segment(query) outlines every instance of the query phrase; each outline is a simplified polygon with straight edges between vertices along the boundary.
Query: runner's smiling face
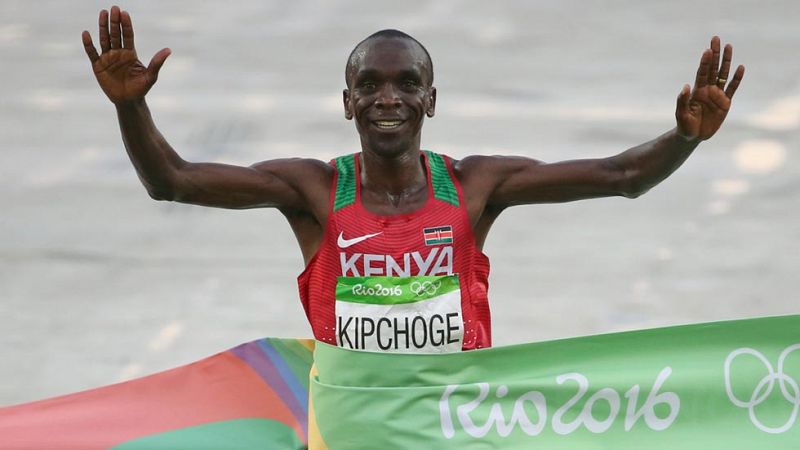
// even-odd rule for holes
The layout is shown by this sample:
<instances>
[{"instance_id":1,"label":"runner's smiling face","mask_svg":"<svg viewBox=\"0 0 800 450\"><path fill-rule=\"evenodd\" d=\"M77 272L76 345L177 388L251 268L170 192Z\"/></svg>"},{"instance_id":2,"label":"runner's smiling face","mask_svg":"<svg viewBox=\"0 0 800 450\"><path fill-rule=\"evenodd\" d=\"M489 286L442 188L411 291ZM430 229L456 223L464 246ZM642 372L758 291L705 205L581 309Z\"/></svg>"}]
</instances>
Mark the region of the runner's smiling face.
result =
<instances>
[{"instance_id":1,"label":"runner's smiling face","mask_svg":"<svg viewBox=\"0 0 800 450\"><path fill-rule=\"evenodd\" d=\"M422 126L425 116L432 117L434 113L436 91L431 85L431 72L424 50L412 40L400 38L377 38L366 41L355 51L347 77L348 88L343 94L346 119L354 119L364 151L371 151L381 156L391 157L398 156L406 152L419 150Z\"/></svg>"}]
</instances>

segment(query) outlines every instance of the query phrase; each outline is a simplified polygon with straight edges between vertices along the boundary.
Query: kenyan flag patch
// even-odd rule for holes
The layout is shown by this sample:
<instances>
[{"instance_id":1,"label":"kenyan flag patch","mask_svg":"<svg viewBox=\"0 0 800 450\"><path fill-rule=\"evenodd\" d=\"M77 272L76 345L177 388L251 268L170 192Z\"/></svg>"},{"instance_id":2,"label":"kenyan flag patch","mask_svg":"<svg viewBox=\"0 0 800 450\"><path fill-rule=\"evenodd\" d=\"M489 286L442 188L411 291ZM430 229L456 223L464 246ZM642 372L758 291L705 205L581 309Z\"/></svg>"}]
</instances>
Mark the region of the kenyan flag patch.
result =
<instances>
[{"instance_id":1,"label":"kenyan flag patch","mask_svg":"<svg viewBox=\"0 0 800 450\"><path fill-rule=\"evenodd\" d=\"M423 235L425 243L428 246L453 243L453 235L452 226L437 226L439 227L425 228L423 230Z\"/></svg>"}]
</instances>

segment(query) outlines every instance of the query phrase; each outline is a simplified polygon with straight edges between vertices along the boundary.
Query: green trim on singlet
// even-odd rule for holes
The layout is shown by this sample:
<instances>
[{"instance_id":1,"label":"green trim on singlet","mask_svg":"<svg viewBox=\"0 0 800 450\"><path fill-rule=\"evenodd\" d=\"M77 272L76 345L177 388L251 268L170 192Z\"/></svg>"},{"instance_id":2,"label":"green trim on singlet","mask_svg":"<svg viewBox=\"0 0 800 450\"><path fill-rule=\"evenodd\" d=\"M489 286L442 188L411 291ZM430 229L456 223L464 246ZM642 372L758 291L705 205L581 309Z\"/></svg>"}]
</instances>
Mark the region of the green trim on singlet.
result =
<instances>
[{"instance_id":1,"label":"green trim on singlet","mask_svg":"<svg viewBox=\"0 0 800 450\"><path fill-rule=\"evenodd\" d=\"M428 158L433 189L435 198L450 204L456 207L460 206L457 190L449 173L443 156L428 150L424 150ZM356 187L354 154L337 157L334 164L338 173L333 210L337 211L347 206L354 204L356 199Z\"/></svg>"},{"instance_id":2,"label":"green trim on singlet","mask_svg":"<svg viewBox=\"0 0 800 450\"><path fill-rule=\"evenodd\" d=\"M428 159L435 198L450 204L456 207L460 206L457 190L449 173L443 156L425 149Z\"/></svg>"},{"instance_id":3,"label":"green trim on singlet","mask_svg":"<svg viewBox=\"0 0 800 450\"><path fill-rule=\"evenodd\" d=\"M335 159L335 163L337 172L337 182L333 209L336 211L347 206L354 204L356 199L356 188L354 154L342 156Z\"/></svg>"}]
</instances>

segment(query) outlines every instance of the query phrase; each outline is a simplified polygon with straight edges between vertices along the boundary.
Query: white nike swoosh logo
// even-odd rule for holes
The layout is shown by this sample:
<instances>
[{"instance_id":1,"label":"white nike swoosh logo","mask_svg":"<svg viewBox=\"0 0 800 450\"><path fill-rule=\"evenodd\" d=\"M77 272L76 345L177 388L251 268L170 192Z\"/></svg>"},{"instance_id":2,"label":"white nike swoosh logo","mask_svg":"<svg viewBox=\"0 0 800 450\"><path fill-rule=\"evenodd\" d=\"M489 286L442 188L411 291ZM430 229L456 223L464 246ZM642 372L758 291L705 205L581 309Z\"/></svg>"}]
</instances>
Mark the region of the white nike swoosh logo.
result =
<instances>
[{"instance_id":1,"label":"white nike swoosh logo","mask_svg":"<svg viewBox=\"0 0 800 450\"><path fill-rule=\"evenodd\" d=\"M343 230L338 237L337 243L340 248L346 248L373 237L382 234L381 232L370 234L365 235L350 239L345 239L343 235Z\"/></svg>"}]
</instances>

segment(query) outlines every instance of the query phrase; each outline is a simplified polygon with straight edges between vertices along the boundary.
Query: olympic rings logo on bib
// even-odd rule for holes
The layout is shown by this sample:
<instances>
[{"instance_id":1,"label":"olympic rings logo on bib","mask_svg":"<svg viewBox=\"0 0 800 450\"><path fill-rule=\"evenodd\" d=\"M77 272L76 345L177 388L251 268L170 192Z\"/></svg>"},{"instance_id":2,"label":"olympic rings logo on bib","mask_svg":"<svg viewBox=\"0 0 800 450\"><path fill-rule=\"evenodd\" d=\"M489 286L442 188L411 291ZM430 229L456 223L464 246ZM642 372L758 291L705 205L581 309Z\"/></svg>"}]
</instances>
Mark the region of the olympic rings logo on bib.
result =
<instances>
[{"instance_id":1,"label":"olympic rings logo on bib","mask_svg":"<svg viewBox=\"0 0 800 450\"><path fill-rule=\"evenodd\" d=\"M424 292L429 295L435 295L441 286L441 281L432 282L430 281L425 281L421 282L415 281L410 284L409 288L414 295L418 295Z\"/></svg>"},{"instance_id":2,"label":"olympic rings logo on bib","mask_svg":"<svg viewBox=\"0 0 800 450\"><path fill-rule=\"evenodd\" d=\"M784 364L787 357L796 350L800 350L800 344L794 344L783 350L778 359L777 371L762 353L752 348L740 348L730 353L726 359L724 367L725 388L730 401L736 406L748 410L751 421L759 430L773 434L778 434L786 432L795 424L800 408L800 387L797 380L784 372ZM733 393L731 375L731 366L734 360L741 355L751 355L761 362L766 368L768 372L755 386L749 399L745 400L740 399ZM783 397L793 407L790 416L782 426L772 427L766 425L756 416L756 407L765 402L773 392L776 382Z\"/></svg>"}]
</instances>

